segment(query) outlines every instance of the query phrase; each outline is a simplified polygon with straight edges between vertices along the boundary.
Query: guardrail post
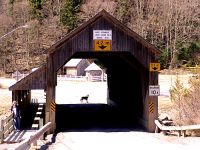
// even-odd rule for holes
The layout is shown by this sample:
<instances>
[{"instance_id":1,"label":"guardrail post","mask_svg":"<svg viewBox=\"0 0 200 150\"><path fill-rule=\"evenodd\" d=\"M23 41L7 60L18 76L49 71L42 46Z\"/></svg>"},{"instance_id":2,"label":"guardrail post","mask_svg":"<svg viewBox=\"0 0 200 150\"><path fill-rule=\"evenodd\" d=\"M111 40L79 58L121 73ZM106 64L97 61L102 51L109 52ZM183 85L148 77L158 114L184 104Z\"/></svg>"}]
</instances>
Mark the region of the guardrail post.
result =
<instances>
[{"instance_id":1,"label":"guardrail post","mask_svg":"<svg viewBox=\"0 0 200 150\"><path fill-rule=\"evenodd\" d=\"M3 143L4 137L4 120L0 120L0 143Z\"/></svg>"},{"instance_id":2,"label":"guardrail post","mask_svg":"<svg viewBox=\"0 0 200 150\"><path fill-rule=\"evenodd\" d=\"M39 121L39 129L43 127L43 119L42 117ZM43 140L44 140L44 134L43 134L40 139Z\"/></svg>"}]
</instances>

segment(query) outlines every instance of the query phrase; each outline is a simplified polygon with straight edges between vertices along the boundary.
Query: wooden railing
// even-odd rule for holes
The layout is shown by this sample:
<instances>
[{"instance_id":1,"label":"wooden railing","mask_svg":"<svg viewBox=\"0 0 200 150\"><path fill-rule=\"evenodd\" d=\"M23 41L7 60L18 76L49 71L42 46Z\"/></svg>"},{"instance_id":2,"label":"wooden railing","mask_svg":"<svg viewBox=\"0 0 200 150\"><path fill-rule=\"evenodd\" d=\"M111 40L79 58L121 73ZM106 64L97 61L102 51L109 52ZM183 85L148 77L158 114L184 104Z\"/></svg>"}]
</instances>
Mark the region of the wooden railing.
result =
<instances>
[{"instance_id":1,"label":"wooden railing","mask_svg":"<svg viewBox=\"0 0 200 150\"><path fill-rule=\"evenodd\" d=\"M41 103L40 103L38 107L38 109L34 118L34 120L32 126L32 130L36 130L42 127L43 125L43 120L42 116L43 110L43 105L45 104Z\"/></svg>"},{"instance_id":2,"label":"wooden railing","mask_svg":"<svg viewBox=\"0 0 200 150\"><path fill-rule=\"evenodd\" d=\"M105 76L89 76L88 78L87 76L87 81L97 82L100 81L107 81L107 77Z\"/></svg>"},{"instance_id":3,"label":"wooden railing","mask_svg":"<svg viewBox=\"0 0 200 150\"><path fill-rule=\"evenodd\" d=\"M83 76L67 75L57 75L59 81L66 80L75 81L73 80L80 81L93 81L91 82L100 81L107 81L107 76L105 73L103 77L101 76ZM17 81L22 79L28 75L29 74L20 74L20 75L16 77L14 76L12 76L12 78L16 78Z\"/></svg>"},{"instance_id":4,"label":"wooden railing","mask_svg":"<svg viewBox=\"0 0 200 150\"><path fill-rule=\"evenodd\" d=\"M9 114L5 119L1 119L0 122L0 143L3 143L3 140L12 132L14 128L13 121L13 113Z\"/></svg>"},{"instance_id":5,"label":"wooden railing","mask_svg":"<svg viewBox=\"0 0 200 150\"><path fill-rule=\"evenodd\" d=\"M101 81L107 81L107 75L101 76L79 76L65 75L57 75L59 81L63 80L67 80L74 81L72 80L79 81L90 81L94 82Z\"/></svg>"},{"instance_id":6,"label":"wooden railing","mask_svg":"<svg viewBox=\"0 0 200 150\"><path fill-rule=\"evenodd\" d=\"M39 140L44 134L46 132L51 128L52 123L50 122L48 122L48 123L43 126L43 127L36 131L33 135L21 142L18 146L13 149L14 150L28 150L32 147L30 146L38 141L36 140Z\"/></svg>"}]
</instances>

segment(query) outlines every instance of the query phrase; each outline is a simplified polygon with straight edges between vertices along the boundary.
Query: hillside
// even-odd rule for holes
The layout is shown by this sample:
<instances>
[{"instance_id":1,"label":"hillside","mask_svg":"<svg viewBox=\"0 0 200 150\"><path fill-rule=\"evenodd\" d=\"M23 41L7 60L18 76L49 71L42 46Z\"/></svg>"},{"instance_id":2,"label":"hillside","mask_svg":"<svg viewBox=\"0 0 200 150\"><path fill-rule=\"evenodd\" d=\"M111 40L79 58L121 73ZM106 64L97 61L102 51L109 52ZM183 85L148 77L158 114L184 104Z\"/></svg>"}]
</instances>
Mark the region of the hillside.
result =
<instances>
[{"instance_id":1,"label":"hillside","mask_svg":"<svg viewBox=\"0 0 200 150\"><path fill-rule=\"evenodd\" d=\"M51 0L47 1L41 0L0 0L0 64L0 75L6 74L10 74L17 70L24 72L29 72L32 68L40 66L46 59L46 55L48 52L48 48L61 38L66 34L93 16L98 12L104 9L113 15L123 23L157 47L163 51L160 60L163 67L165 68L170 66L175 67L184 60L192 64L198 64L200 61L200 47L199 43L200 39L200 7L199 0L188 1L184 0L180 2L176 0L166 0L162 1L156 0L144 0L140 1L134 0L79 0L63 0L59 1ZM27 28L23 28L21 27L28 24Z\"/></svg>"},{"instance_id":2,"label":"hillside","mask_svg":"<svg viewBox=\"0 0 200 150\"><path fill-rule=\"evenodd\" d=\"M28 71L44 62L47 53L47 49L65 32L68 30L61 28L58 23L59 21L58 16L54 16L48 11L48 17L44 18L41 22L34 18L31 18L30 9L28 1L22 0L13 4L13 15L9 15L10 8L9 8L11 4L6 4L7 1L1 1L1 10L6 10L0 13L0 18L1 22L0 26L0 32L2 36L5 33L23 25L28 25L28 28L19 28L9 35L1 39L1 44L0 48L2 55L1 54L0 64L1 72L10 73L17 70L24 71Z\"/></svg>"}]
</instances>

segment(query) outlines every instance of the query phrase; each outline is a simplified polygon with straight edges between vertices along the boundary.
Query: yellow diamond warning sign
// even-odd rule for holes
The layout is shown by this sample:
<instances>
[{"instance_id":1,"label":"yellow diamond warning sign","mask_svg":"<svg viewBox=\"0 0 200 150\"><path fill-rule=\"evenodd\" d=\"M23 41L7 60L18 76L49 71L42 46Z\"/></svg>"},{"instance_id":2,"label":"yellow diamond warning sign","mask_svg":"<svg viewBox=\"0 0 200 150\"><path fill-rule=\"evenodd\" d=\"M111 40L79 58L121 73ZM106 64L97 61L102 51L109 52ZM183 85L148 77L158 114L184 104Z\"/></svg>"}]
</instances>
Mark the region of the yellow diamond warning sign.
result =
<instances>
[{"instance_id":1,"label":"yellow diamond warning sign","mask_svg":"<svg viewBox=\"0 0 200 150\"><path fill-rule=\"evenodd\" d=\"M150 63L150 71L160 71L160 63Z\"/></svg>"},{"instance_id":2,"label":"yellow diamond warning sign","mask_svg":"<svg viewBox=\"0 0 200 150\"><path fill-rule=\"evenodd\" d=\"M94 40L94 50L97 51L110 51L111 49L111 40Z\"/></svg>"}]
</instances>

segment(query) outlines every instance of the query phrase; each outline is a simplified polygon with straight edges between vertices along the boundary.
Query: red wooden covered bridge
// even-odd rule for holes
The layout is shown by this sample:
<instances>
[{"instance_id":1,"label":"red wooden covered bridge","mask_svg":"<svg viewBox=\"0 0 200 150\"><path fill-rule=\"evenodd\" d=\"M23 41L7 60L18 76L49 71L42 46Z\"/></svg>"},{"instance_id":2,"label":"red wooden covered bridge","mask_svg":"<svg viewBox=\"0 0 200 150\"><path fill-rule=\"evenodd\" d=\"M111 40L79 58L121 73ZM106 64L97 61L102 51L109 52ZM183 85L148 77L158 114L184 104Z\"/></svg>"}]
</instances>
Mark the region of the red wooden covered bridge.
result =
<instances>
[{"instance_id":1,"label":"red wooden covered bridge","mask_svg":"<svg viewBox=\"0 0 200 150\"><path fill-rule=\"evenodd\" d=\"M149 72L149 64L156 61L157 57L161 52L137 34L128 28L110 14L103 10L86 22L68 34L63 38L50 47L46 62L38 69L16 83L9 88L12 92L12 99L18 101L23 113L26 113L26 109L31 103L31 90L38 89L42 89L46 92L45 115L45 123L51 121L53 124L51 132L54 132L59 126L56 118L58 117L57 112L60 106L56 105L56 110L52 110L50 106L56 101L55 89L57 84L57 71L67 62L72 58L88 58L97 59L106 67L107 73L107 80L108 92L107 105L118 108L118 114L125 114L130 122L136 122L140 124L150 132L154 131L155 127L154 121L157 117L158 113L158 100L156 96L149 96L149 85L158 85L158 72ZM64 115L62 111L62 118L70 114ZM112 117L108 120L112 121Z\"/></svg>"}]
</instances>

